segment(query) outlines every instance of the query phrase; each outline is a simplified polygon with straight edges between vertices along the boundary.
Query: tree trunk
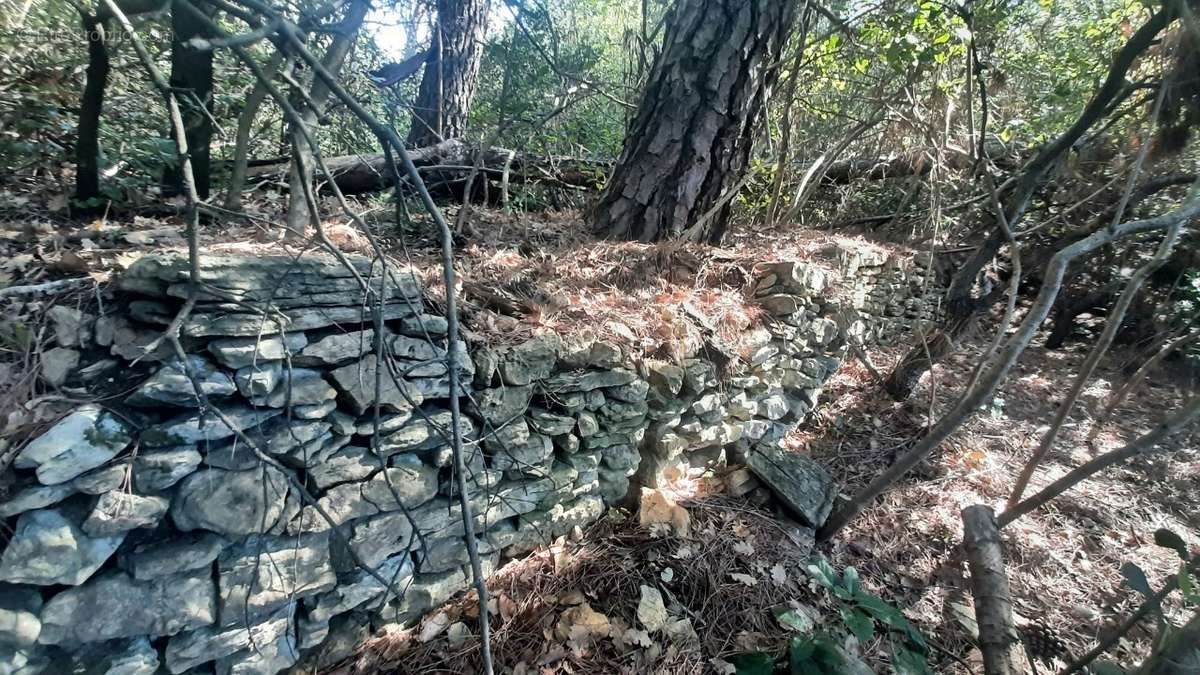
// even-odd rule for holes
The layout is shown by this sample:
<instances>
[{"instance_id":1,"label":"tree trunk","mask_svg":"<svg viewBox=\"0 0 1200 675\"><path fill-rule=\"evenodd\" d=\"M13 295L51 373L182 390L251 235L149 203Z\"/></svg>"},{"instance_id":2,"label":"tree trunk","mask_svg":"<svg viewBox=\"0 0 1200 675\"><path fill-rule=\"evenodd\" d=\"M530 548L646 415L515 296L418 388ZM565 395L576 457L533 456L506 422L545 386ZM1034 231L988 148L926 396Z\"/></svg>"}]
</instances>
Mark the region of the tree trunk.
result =
<instances>
[{"instance_id":1,"label":"tree trunk","mask_svg":"<svg viewBox=\"0 0 1200 675\"><path fill-rule=\"evenodd\" d=\"M206 37L204 23L190 12L173 6L171 14L172 28L172 44L170 85L177 93L184 120L186 140L197 193L202 200L208 198L210 186L210 150L212 131L213 50L195 49L189 42L193 37ZM176 193L183 192L182 174L178 168L172 168L164 173L164 184Z\"/></svg>"},{"instance_id":2,"label":"tree trunk","mask_svg":"<svg viewBox=\"0 0 1200 675\"><path fill-rule=\"evenodd\" d=\"M94 15L84 15L82 21L88 46L88 61L85 87L81 98L76 153L77 169L75 199L81 201L99 198L100 145L99 140L99 126L110 67L104 20ZM91 211L91 206L83 209Z\"/></svg>"},{"instance_id":3,"label":"tree trunk","mask_svg":"<svg viewBox=\"0 0 1200 675\"><path fill-rule=\"evenodd\" d=\"M237 128L234 155L224 207L231 211L240 211L242 191L245 183L248 164L249 144L254 121L258 110L268 94L266 83L257 80L255 86L246 100L245 105L240 115ZM276 50L264 70L269 77L274 77L283 62L283 55Z\"/></svg>"},{"instance_id":4,"label":"tree trunk","mask_svg":"<svg viewBox=\"0 0 1200 675\"><path fill-rule=\"evenodd\" d=\"M760 113L776 79L782 48L798 12L799 0L679 0L673 10L663 48L656 60L616 170L594 213L594 229L604 237L652 242L670 237L717 243L723 236L729 216L729 200L748 164Z\"/></svg>"},{"instance_id":5,"label":"tree trunk","mask_svg":"<svg viewBox=\"0 0 1200 675\"><path fill-rule=\"evenodd\" d=\"M319 214L311 213L305 195L312 185L314 165L314 153L298 130L291 129L293 159L289 177L289 202L286 223L286 238L293 240L302 238L311 219L318 218ZM335 36L322 59L322 65L336 77L350 52L370 4L368 0L353 0L349 5L340 26L336 29ZM310 105L306 106L300 114L302 124L315 136L317 125L332 90L321 80L314 77L309 92Z\"/></svg>"},{"instance_id":6,"label":"tree trunk","mask_svg":"<svg viewBox=\"0 0 1200 675\"><path fill-rule=\"evenodd\" d=\"M435 172L445 181L462 181L472 170L502 181L506 172L510 183L536 183L557 184L573 188L595 189L612 167L612 161L561 156L542 156L495 147L479 147L454 138L431 146L409 150L413 163L423 171ZM344 194L357 194L375 192L390 188L395 184L385 156L381 153L352 155L326 158L325 163L331 175L321 177L332 180ZM286 167L266 162L248 169L247 176L250 181L280 179Z\"/></svg>"},{"instance_id":7,"label":"tree trunk","mask_svg":"<svg viewBox=\"0 0 1200 675\"><path fill-rule=\"evenodd\" d=\"M437 20L433 47L429 52L413 113L407 143L411 147L429 146L450 138L464 138L480 65L489 8L489 0L437 0Z\"/></svg>"}]
</instances>

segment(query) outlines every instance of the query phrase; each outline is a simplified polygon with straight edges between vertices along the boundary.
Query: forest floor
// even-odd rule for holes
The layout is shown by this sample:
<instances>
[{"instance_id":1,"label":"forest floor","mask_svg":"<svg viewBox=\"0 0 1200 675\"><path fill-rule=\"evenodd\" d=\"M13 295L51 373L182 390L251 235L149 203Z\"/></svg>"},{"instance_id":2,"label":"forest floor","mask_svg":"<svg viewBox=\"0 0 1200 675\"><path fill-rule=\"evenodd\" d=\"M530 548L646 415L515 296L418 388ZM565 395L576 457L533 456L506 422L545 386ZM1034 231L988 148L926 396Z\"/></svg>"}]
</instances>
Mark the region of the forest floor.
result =
<instances>
[{"instance_id":1,"label":"forest floor","mask_svg":"<svg viewBox=\"0 0 1200 675\"><path fill-rule=\"evenodd\" d=\"M718 482L699 479L679 494L693 521L688 538L649 531L619 511L578 535L505 566L493 579L495 655L503 673L669 673L730 672L737 653L782 650L798 621L836 622L836 603L804 570L813 550L781 514L772 514L721 494ZM786 231L737 237L724 248L596 242L581 232L579 215L570 213L518 217L486 212L472 215L460 241L458 262L467 308L467 337L516 342L539 330L595 332L660 355L682 341L698 339L696 316L732 337L763 319L748 298L754 262L770 259L819 257L841 238L819 233ZM1000 506L1085 354L1071 348L1053 352L1036 345L1028 351L995 400L904 481L883 496L831 544L816 549L838 568L856 566L866 588L902 610L931 641L930 662L936 673L981 672L969 635L974 616L960 555L961 508L978 503ZM1196 549L1200 522L1194 499L1200 492L1200 433L1173 438L1164 452L1104 472L1004 530L1019 621L1053 627L1072 654L1080 654L1140 600L1122 581L1121 564L1136 561L1155 587L1179 565L1174 553L1152 543L1156 528L1171 528ZM980 335L927 377L907 404L892 403L857 361L848 362L831 383L813 420L786 441L827 465L848 496L891 462L952 399L991 336ZM142 255L183 245L177 217L99 220L88 227L12 215L0 221L0 287L84 276L101 284ZM1168 367L1154 373L1089 447L1090 409L1125 378L1134 354L1117 351L1107 358L1038 478L1046 480L1149 429L1196 384ZM458 619L471 617L473 603L468 596L427 617L415 630L378 635L340 672L466 673L478 658L478 647ZM389 256L417 267L437 287L437 269L431 225L419 222L405 231L384 222L376 229ZM296 252L275 242L267 221L205 227L201 238L208 253ZM4 358L0 370L0 416L11 430L13 408L42 395L27 375L37 362ZM636 627L644 623L643 587L661 590L669 611L654 637ZM891 660L886 638L844 645L881 673ZM330 225L330 236L344 251L368 253L372 244L346 225ZM5 302L3 326L29 322L46 304ZM1151 635L1141 628L1119 644L1116 657L1145 654ZM869 356L885 371L903 349L876 347Z\"/></svg>"}]
</instances>

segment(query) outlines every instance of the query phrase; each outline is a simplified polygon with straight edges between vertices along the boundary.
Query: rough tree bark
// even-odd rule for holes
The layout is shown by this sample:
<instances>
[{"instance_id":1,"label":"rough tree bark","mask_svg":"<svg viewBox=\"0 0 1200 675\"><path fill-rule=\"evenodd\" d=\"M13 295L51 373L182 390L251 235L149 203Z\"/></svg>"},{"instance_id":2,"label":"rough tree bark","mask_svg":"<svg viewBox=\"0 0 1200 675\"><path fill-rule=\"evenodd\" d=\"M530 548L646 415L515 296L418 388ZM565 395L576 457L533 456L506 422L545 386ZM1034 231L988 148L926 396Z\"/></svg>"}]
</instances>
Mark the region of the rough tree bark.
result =
<instances>
[{"instance_id":1,"label":"rough tree bark","mask_svg":"<svg viewBox=\"0 0 1200 675\"><path fill-rule=\"evenodd\" d=\"M1011 595L1004 562L1000 535L992 508L982 505L973 505L963 509L961 515L964 526L964 546L968 559L979 634L979 645L983 658L985 675L1016 675L1025 672L1020 646L1021 642L1014 625Z\"/></svg>"},{"instance_id":2,"label":"rough tree bark","mask_svg":"<svg viewBox=\"0 0 1200 675\"><path fill-rule=\"evenodd\" d=\"M179 8L172 2L171 22L172 32L171 73L169 83L173 90L180 93L178 97L184 118L187 143L197 192L201 200L209 196L210 183L213 89L213 50L199 49L188 43L193 37L207 37L206 27L192 13ZM183 192L182 172L176 167L164 172L164 184L176 193Z\"/></svg>"},{"instance_id":3,"label":"rough tree bark","mask_svg":"<svg viewBox=\"0 0 1200 675\"><path fill-rule=\"evenodd\" d=\"M305 195L313 180L312 169L314 162L312 151L300 132L291 129L293 158L289 176L289 201L286 222L286 239L295 240L303 237L311 218L315 218L318 214L310 214ZM342 65L351 51L356 37L370 5L369 0L351 0L340 24L334 31L335 35L322 60L323 67L335 76L340 72ZM306 128L314 131L331 94L331 88L321 79L314 77L308 95L309 105L305 106L301 114L301 122Z\"/></svg>"},{"instance_id":4,"label":"rough tree bark","mask_svg":"<svg viewBox=\"0 0 1200 675\"><path fill-rule=\"evenodd\" d=\"M107 43L105 20L97 15L83 14L82 22L88 47L88 61L84 91L81 97L76 152L77 169L75 198L80 201L98 198L100 161L99 128L110 67Z\"/></svg>"},{"instance_id":5,"label":"rough tree bark","mask_svg":"<svg viewBox=\"0 0 1200 675\"><path fill-rule=\"evenodd\" d=\"M414 106L411 124L406 143L412 147L424 147L449 138L464 138L471 104L474 94L482 55L483 41L489 10L489 0L437 0L437 25Z\"/></svg>"},{"instance_id":6,"label":"rough tree bark","mask_svg":"<svg viewBox=\"0 0 1200 675\"><path fill-rule=\"evenodd\" d=\"M760 114L777 78L781 51L799 10L799 0L679 0L672 11L664 45L650 73L643 97L613 176L594 213L594 230L607 238L651 242L671 237L716 243L723 237L729 215L729 199L747 166Z\"/></svg>"}]
</instances>

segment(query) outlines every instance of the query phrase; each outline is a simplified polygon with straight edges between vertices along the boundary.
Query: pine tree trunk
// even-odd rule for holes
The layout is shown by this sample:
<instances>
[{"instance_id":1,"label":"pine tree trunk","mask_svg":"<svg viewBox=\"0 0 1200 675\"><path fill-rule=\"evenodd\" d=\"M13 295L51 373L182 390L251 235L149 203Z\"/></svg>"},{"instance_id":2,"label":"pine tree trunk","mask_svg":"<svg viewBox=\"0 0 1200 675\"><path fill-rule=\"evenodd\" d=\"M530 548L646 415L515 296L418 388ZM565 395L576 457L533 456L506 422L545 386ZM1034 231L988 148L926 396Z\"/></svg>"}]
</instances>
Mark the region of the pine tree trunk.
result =
<instances>
[{"instance_id":1,"label":"pine tree trunk","mask_svg":"<svg viewBox=\"0 0 1200 675\"><path fill-rule=\"evenodd\" d=\"M110 67L104 20L93 15L85 15L82 20L88 46L88 59L85 88L81 97L76 154L77 169L75 198L80 201L98 198L100 194L99 189L100 152L99 127ZM90 211L93 207L84 207L84 211Z\"/></svg>"},{"instance_id":2,"label":"pine tree trunk","mask_svg":"<svg viewBox=\"0 0 1200 675\"><path fill-rule=\"evenodd\" d=\"M777 78L781 50L798 12L798 0L680 0L675 5L662 51L653 67L618 165L595 211L594 228L603 237L651 242L674 237L716 243L723 237L729 215L729 201L747 167L761 111Z\"/></svg>"},{"instance_id":3,"label":"pine tree trunk","mask_svg":"<svg viewBox=\"0 0 1200 675\"><path fill-rule=\"evenodd\" d=\"M213 50L197 49L188 43L192 38L206 36L205 24L189 11L172 7L172 44L170 85L177 92L187 92L178 96L184 120L186 139L197 192L201 199L208 198L210 186L210 148L213 129L212 120ZM178 192L182 192L182 174L177 168L165 172L164 184Z\"/></svg>"},{"instance_id":4,"label":"pine tree trunk","mask_svg":"<svg viewBox=\"0 0 1200 675\"><path fill-rule=\"evenodd\" d=\"M407 140L408 146L419 147L433 145L444 139L463 138L477 81L489 8L489 0L437 0L437 25L414 107L411 125Z\"/></svg>"}]
</instances>

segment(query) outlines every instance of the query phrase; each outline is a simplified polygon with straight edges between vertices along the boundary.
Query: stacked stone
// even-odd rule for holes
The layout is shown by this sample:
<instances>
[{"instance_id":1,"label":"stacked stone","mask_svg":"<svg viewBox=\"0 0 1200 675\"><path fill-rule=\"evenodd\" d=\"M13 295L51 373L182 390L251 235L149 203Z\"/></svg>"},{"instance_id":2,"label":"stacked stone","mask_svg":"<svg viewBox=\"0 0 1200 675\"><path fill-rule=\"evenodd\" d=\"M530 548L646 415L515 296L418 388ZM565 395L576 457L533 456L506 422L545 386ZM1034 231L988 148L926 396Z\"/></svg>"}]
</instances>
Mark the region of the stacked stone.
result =
<instances>
[{"instance_id":1,"label":"stacked stone","mask_svg":"<svg viewBox=\"0 0 1200 675\"><path fill-rule=\"evenodd\" d=\"M147 257L129 269L104 317L56 307L49 314L57 346L45 352L42 379L68 393L103 399L106 406L84 404L18 451L14 484L0 512L13 533L0 556L0 671L55 672L87 665L90 672L133 675L156 672L270 673L343 656L376 626L415 619L470 586L471 577L449 439L452 433L444 319L425 312L423 287L413 272L393 270L385 277L366 259L259 257L204 256L193 310L179 328L185 359L157 339L189 296L189 269L183 257ZM726 476L731 492L759 502L777 496L811 528L822 524L835 493L828 475L804 455L782 451L779 442L806 418L846 350L821 268L785 260L759 265L755 295L770 319L744 339L745 351L718 364L700 354L674 362L639 360L610 341L540 335L508 348L480 346L460 362L460 424L476 541L488 574L504 559L554 541L635 495L631 488L730 462L747 466Z\"/></svg>"},{"instance_id":2,"label":"stacked stone","mask_svg":"<svg viewBox=\"0 0 1200 675\"><path fill-rule=\"evenodd\" d=\"M934 270L934 257L928 254L919 254L906 262L879 249L843 245L838 248L839 273L850 285L851 306L863 320L866 328L864 340L886 344L939 321L943 315L941 304L942 288Z\"/></svg>"},{"instance_id":3,"label":"stacked stone","mask_svg":"<svg viewBox=\"0 0 1200 675\"><path fill-rule=\"evenodd\" d=\"M519 516L514 529L494 538L493 544L509 556L527 552L598 518L606 506L623 501L640 460L639 445L645 431L648 384L624 366L626 358L619 346L604 341L584 340L565 342L555 334L538 336L513 347L477 350L474 399L467 410L481 423L484 450L492 467L508 477L550 477L554 491L536 510Z\"/></svg>"}]
</instances>

